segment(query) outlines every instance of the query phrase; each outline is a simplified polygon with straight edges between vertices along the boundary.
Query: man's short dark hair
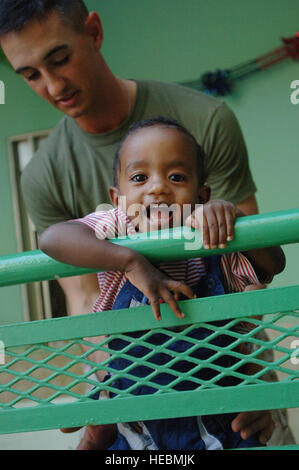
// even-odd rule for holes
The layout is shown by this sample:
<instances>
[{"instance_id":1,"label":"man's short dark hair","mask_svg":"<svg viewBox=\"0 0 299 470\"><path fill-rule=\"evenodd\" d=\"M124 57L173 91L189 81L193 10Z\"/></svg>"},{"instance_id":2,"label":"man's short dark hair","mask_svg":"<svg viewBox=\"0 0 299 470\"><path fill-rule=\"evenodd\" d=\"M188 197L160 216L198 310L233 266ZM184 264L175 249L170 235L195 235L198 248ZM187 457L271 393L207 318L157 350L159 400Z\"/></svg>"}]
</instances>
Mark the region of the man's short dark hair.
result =
<instances>
[{"instance_id":1,"label":"man's short dark hair","mask_svg":"<svg viewBox=\"0 0 299 470\"><path fill-rule=\"evenodd\" d=\"M173 128L183 133L189 137L193 143L197 159L197 163L199 183L200 186L205 183L204 160L204 153L201 146L198 143L192 134L182 125L178 121L174 119L162 116L157 116L155 117L135 122L129 128L127 132L121 141L116 152L114 163L113 171L114 177L114 186L117 188L119 180L120 160L120 156L123 145L127 138L132 134L136 132L141 129L156 126L161 126L166 127Z\"/></svg>"},{"instance_id":2,"label":"man's short dark hair","mask_svg":"<svg viewBox=\"0 0 299 470\"><path fill-rule=\"evenodd\" d=\"M63 23L79 32L83 32L84 30L85 21L88 15L88 11L83 1L81 0L0 0L0 37L8 33L21 31L29 22L36 19L40 21L46 20L52 12L56 11L59 15Z\"/></svg>"}]
</instances>

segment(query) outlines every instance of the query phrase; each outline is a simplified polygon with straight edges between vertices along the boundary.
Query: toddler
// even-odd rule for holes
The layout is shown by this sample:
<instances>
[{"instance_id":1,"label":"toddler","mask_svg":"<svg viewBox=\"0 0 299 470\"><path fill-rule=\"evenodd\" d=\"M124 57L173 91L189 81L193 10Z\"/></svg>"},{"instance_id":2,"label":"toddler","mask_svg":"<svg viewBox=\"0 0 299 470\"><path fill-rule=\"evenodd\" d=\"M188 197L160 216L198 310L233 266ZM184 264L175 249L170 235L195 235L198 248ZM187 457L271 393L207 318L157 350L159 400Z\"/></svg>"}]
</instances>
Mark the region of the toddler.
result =
<instances>
[{"instance_id":1,"label":"toddler","mask_svg":"<svg viewBox=\"0 0 299 470\"><path fill-rule=\"evenodd\" d=\"M112 244L108 239L140 232L172 228L178 225L189 225L202 231L204 248L224 247L233 237L233 226L235 217L244 215L231 203L219 200L209 201L210 190L205 184L202 150L190 133L175 120L158 117L136 123L131 127L118 148L114 168L114 185L110 189L110 195L114 208L108 211L98 211L83 218L54 225L43 233L40 240L40 248L50 256L64 263L102 270L98 275L100 292L94 307L94 312L125 308L149 303L157 320L161 319L161 302L166 302L178 319L184 316L177 300L243 291L246 287L268 282L285 267L283 251L278 247L165 263L155 266L140 254L124 246ZM110 450L137 450L178 449L185 450L247 447L260 445L255 436L245 439L231 429L232 415L216 415L154 420L131 424L119 423L116 439ZM155 393L155 384L168 385L175 377L170 373L159 373L152 379L152 384L134 387L133 395ZM115 389L126 389L149 373L145 366L137 366L131 374L132 379L119 378L112 381ZM212 332L206 328L193 327L187 336L200 341ZM192 375L201 380L208 380L214 377L215 372L210 368L206 368ZM191 380L183 380L172 388L179 390L191 390L199 386ZM120 370L130 365L126 358L111 359L111 367ZM165 363L167 354L157 352L150 360L156 367ZM187 341L179 340L170 345L170 349L185 351L191 346ZM196 358L207 359L211 353L206 348L198 347L191 355ZM165 335L157 333L150 338L151 347L165 343ZM144 346L133 346L129 353L134 357L141 357L147 352ZM187 361L178 361L174 369L184 374L190 366ZM215 344L225 347L232 341L227 334L218 337ZM216 363L223 367L231 367L234 359L226 355ZM237 384L236 378L227 377L215 383L225 386ZM108 344L111 349L120 350L124 345L122 340L114 339ZM187 205L192 215L185 217ZM131 334L132 338L140 336L139 332ZM216 322L221 326L226 322Z\"/></svg>"}]
</instances>

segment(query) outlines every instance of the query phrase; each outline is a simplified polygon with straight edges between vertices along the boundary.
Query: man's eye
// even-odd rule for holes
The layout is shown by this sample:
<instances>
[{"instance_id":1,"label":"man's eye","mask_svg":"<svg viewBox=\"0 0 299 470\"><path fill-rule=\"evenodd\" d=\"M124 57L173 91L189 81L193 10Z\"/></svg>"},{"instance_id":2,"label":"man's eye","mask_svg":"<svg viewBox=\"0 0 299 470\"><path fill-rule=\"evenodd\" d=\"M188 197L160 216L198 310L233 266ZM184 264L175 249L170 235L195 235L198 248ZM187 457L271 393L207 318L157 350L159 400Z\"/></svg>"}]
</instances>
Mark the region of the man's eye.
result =
<instances>
[{"instance_id":1,"label":"man's eye","mask_svg":"<svg viewBox=\"0 0 299 470\"><path fill-rule=\"evenodd\" d=\"M38 78L39 74L38 72L34 72L28 76L25 77L27 81L34 81Z\"/></svg>"},{"instance_id":2,"label":"man's eye","mask_svg":"<svg viewBox=\"0 0 299 470\"><path fill-rule=\"evenodd\" d=\"M142 174L136 174L138 175L134 175L131 179L132 181L137 182L144 182L146 179L147 178L146 175Z\"/></svg>"},{"instance_id":3,"label":"man's eye","mask_svg":"<svg viewBox=\"0 0 299 470\"><path fill-rule=\"evenodd\" d=\"M177 182L181 182L186 180L186 179L185 175L179 174L174 174L170 175L169 179L172 181Z\"/></svg>"},{"instance_id":4,"label":"man's eye","mask_svg":"<svg viewBox=\"0 0 299 470\"><path fill-rule=\"evenodd\" d=\"M69 60L69 56L67 56L59 60L55 60L54 63L55 66L58 66L66 64Z\"/></svg>"}]
</instances>

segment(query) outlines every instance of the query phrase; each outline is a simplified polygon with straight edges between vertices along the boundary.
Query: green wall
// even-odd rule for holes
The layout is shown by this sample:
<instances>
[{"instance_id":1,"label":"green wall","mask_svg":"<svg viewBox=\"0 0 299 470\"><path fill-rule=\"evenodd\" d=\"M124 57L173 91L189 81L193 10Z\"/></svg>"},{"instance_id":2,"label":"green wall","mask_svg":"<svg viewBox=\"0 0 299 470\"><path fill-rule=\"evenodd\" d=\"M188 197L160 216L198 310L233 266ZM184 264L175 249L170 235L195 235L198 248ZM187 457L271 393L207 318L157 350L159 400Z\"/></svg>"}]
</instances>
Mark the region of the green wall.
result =
<instances>
[{"instance_id":1,"label":"green wall","mask_svg":"<svg viewBox=\"0 0 299 470\"><path fill-rule=\"evenodd\" d=\"M298 29L299 4L297 0L250 0L208 0L124 0L88 0L87 7L100 13L104 29L103 52L113 72L117 75L128 78L146 78L172 82L179 82L196 79L203 73L221 68L229 68L259 56L281 45L281 37L292 36ZM299 105L292 105L290 101L290 83L299 78L298 63L289 60L238 82L234 94L225 99L235 112L241 124L249 151L251 168L258 187L257 196L261 213L298 207L299 194L298 183L298 131ZM9 136L53 127L62 115L38 97L6 66L0 63L0 78L6 85L6 104L0 106L0 192L3 220L0 237L0 255L16 252L16 242L12 206L12 196L9 179L7 140ZM0 289L0 303L1 307L0 324L22 320L21 294L19 286ZM298 273L297 262L299 251L298 246L287 246L285 250L287 257L287 269L274 280L274 286L297 283Z\"/></svg>"}]
</instances>

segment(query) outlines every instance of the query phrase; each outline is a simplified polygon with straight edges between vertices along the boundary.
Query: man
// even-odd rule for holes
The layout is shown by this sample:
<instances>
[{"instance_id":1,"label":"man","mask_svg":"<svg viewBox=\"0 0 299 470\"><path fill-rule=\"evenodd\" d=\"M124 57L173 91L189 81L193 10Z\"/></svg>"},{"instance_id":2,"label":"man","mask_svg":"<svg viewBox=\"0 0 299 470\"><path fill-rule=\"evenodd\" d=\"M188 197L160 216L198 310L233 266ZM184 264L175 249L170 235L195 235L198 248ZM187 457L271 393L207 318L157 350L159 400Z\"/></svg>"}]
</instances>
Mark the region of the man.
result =
<instances>
[{"instance_id":1,"label":"man","mask_svg":"<svg viewBox=\"0 0 299 470\"><path fill-rule=\"evenodd\" d=\"M108 188L112 181L112 166L114 153L120 140L132 122L159 114L175 118L192 132L204 149L207 180L212 189L212 197L230 200L247 214L257 213L255 187L249 169L245 144L237 121L227 106L215 99L194 91L173 85L120 79L111 72L101 52L103 32L99 16L94 12L89 13L81 0L2 0L0 7L0 42L4 52L15 70L36 93L65 114L65 116L25 170L22 179L22 186L29 213L39 233L52 224L69 219L81 217L95 210L98 204L109 202ZM71 315L90 312L94 301L98 294L98 286L95 274L60 280L69 302ZM261 429L261 440L266 441L272 434L273 424L268 413L239 413L233 423L234 430L243 429L244 437ZM80 447L89 449L95 446L93 442ZM94 442L93 429L86 429Z\"/></svg>"}]
</instances>

